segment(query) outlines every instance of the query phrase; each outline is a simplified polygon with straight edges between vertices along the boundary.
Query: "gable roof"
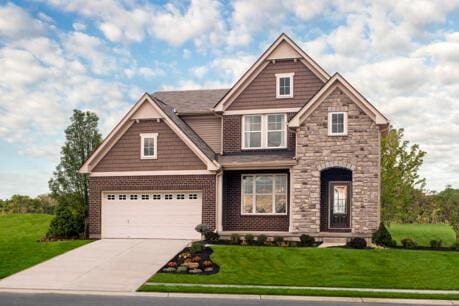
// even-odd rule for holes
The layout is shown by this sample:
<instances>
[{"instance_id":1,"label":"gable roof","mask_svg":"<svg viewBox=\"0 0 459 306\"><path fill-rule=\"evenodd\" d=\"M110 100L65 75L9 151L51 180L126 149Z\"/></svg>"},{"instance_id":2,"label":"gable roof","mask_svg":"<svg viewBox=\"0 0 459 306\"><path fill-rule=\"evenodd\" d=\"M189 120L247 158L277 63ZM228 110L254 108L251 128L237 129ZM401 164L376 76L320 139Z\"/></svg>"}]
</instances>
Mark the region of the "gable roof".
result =
<instances>
[{"instance_id":1,"label":"gable roof","mask_svg":"<svg viewBox=\"0 0 459 306\"><path fill-rule=\"evenodd\" d=\"M338 86L348 96L378 125L387 125L389 122L387 118L380 112L359 92L343 77L339 73L335 73L309 101L303 106L293 118L289 121L288 126L292 128L299 127L301 124L334 89Z\"/></svg>"},{"instance_id":2,"label":"gable roof","mask_svg":"<svg viewBox=\"0 0 459 306\"><path fill-rule=\"evenodd\" d=\"M241 92L240 88L244 88L249 85L254 78L266 67L270 60L276 60L276 56L273 57L273 54L280 45L284 50L286 46L291 48L290 52L283 51L283 55L279 54L280 58L293 57L300 60L307 67L321 80L325 82L330 78L329 74L321 67L308 55L289 37L283 32L273 43L257 60L242 76L214 107L214 112L223 112Z\"/></svg>"},{"instance_id":3,"label":"gable roof","mask_svg":"<svg viewBox=\"0 0 459 306\"><path fill-rule=\"evenodd\" d=\"M157 98L155 97L151 97L163 111L177 126L210 160L216 160L216 154L204 140L179 117L175 111L174 113L174 108L166 104Z\"/></svg>"},{"instance_id":4,"label":"gable roof","mask_svg":"<svg viewBox=\"0 0 459 306\"><path fill-rule=\"evenodd\" d=\"M186 114L212 113L212 109L230 89L215 89L193 90L171 91L160 91L152 93L151 96L156 98L168 105L176 109L176 110L179 115Z\"/></svg>"},{"instance_id":5,"label":"gable roof","mask_svg":"<svg viewBox=\"0 0 459 306\"><path fill-rule=\"evenodd\" d=\"M110 148L127 130L135 119L133 117L136 113L145 103L149 103L153 108L155 112L161 116L161 118L178 136L203 162L207 166L207 170L218 170L220 167L216 160L215 154L212 150L186 123L176 115L172 108L156 98L151 97L148 93L145 93L107 136L104 140L84 163L79 170L80 173L89 173L106 154Z\"/></svg>"}]
</instances>

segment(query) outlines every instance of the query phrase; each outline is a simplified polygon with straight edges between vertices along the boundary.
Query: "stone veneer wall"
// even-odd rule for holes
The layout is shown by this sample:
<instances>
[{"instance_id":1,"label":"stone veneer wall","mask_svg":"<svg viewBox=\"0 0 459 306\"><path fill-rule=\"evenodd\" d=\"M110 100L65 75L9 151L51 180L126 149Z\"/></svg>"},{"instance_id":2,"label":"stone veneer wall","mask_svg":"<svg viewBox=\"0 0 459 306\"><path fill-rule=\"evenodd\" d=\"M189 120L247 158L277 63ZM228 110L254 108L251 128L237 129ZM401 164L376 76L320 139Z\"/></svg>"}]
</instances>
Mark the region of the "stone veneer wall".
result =
<instances>
[{"instance_id":1,"label":"stone veneer wall","mask_svg":"<svg viewBox=\"0 0 459 306\"><path fill-rule=\"evenodd\" d=\"M351 220L352 234L356 235L369 236L377 227L379 223L380 157L380 131L374 122L346 95L337 87L314 111L297 130L296 142L298 163L293 169L293 189L294 197L290 232L320 233L320 170L332 167L344 167L353 171ZM329 111L348 111L348 136L328 136L327 120Z\"/></svg>"}]
</instances>

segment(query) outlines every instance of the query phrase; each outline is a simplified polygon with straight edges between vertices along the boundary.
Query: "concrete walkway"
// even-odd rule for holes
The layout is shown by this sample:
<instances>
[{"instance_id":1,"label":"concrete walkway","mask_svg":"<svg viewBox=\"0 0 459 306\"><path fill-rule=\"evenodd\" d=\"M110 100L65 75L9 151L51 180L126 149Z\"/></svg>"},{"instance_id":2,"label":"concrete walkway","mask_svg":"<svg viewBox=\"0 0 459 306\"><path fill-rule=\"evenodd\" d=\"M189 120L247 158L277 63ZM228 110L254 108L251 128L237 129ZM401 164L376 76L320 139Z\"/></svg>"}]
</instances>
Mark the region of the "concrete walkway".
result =
<instances>
[{"instance_id":1,"label":"concrete walkway","mask_svg":"<svg viewBox=\"0 0 459 306\"><path fill-rule=\"evenodd\" d=\"M0 289L35 289L70 290L133 292L191 241L184 240L135 239L102 239L63 254L11 276L0 280Z\"/></svg>"}]
</instances>

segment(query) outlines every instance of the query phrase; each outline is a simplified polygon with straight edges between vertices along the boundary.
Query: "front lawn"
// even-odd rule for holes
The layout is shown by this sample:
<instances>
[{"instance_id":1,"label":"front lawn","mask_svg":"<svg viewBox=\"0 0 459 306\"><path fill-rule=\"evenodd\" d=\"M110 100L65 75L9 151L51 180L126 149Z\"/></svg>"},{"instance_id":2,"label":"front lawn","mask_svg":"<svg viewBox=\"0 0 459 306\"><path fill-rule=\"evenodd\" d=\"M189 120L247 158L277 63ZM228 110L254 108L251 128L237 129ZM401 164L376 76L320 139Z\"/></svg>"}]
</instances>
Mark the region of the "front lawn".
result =
<instances>
[{"instance_id":1,"label":"front lawn","mask_svg":"<svg viewBox=\"0 0 459 306\"><path fill-rule=\"evenodd\" d=\"M397 245L401 245L401 240L405 238L410 238L416 241L419 246L430 246L430 240L442 240L442 246L449 247L456 242L456 235L453 229L450 225L444 224L391 224L388 228L393 238L393 239L397 241Z\"/></svg>"},{"instance_id":2,"label":"front lawn","mask_svg":"<svg viewBox=\"0 0 459 306\"><path fill-rule=\"evenodd\" d=\"M90 242L86 240L60 241L56 242L38 242L37 240L43 237L53 216L49 215L31 214L17 214L13 215L0 215L0 279L29 267L60 254Z\"/></svg>"},{"instance_id":3,"label":"front lawn","mask_svg":"<svg viewBox=\"0 0 459 306\"><path fill-rule=\"evenodd\" d=\"M437 289L459 289L459 252L435 251L423 251L396 249L386 249L360 250L337 248L320 249L316 248L298 248L214 245L214 252L211 257L220 267L220 272L213 275L187 275L158 273L151 278L149 282L172 283L231 284L242 285L268 285L334 287ZM146 290L145 286L140 290Z\"/></svg>"}]
</instances>

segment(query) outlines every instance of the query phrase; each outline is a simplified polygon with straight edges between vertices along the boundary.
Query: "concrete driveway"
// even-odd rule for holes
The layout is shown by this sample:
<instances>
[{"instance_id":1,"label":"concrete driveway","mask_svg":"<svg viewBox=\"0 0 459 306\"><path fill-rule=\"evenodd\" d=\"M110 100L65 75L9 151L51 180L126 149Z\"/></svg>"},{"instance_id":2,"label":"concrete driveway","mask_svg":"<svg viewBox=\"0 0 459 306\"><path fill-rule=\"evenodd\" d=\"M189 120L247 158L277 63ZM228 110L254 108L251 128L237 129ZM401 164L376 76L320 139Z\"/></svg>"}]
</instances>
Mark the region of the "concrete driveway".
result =
<instances>
[{"instance_id":1,"label":"concrete driveway","mask_svg":"<svg viewBox=\"0 0 459 306\"><path fill-rule=\"evenodd\" d=\"M63 254L11 276L0 280L0 288L19 289L39 289L72 290L121 291L130 292L134 291L156 272L170 259L189 243L189 240L136 239L102 239Z\"/></svg>"}]
</instances>

